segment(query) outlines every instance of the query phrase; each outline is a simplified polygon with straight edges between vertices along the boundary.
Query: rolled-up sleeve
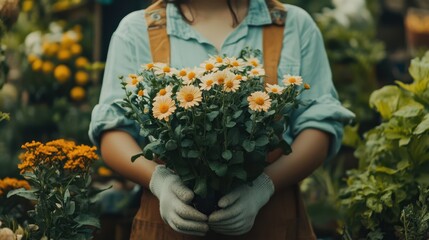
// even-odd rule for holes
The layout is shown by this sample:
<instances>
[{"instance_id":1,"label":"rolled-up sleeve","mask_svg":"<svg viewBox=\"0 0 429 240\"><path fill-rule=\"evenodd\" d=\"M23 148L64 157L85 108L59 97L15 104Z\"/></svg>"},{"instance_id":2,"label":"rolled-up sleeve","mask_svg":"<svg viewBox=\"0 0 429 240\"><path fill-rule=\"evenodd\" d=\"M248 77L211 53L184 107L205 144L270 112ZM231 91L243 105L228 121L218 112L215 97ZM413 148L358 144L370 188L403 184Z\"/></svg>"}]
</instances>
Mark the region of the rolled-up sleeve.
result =
<instances>
[{"instance_id":1,"label":"rolled-up sleeve","mask_svg":"<svg viewBox=\"0 0 429 240\"><path fill-rule=\"evenodd\" d=\"M344 124L350 123L354 117L353 113L341 105L338 99L338 95L333 84L331 71L321 34L313 20L308 16L303 16L307 19L303 33L300 38L300 54L301 58L300 67L300 74L305 82L311 85L311 89L302 93L300 97L303 103L292 115L290 126L284 134L284 137L287 142L291 143L296 136L305 129L318 129L331 134L331 143L328 155L328 159L332 158L339 150L342 141Z\"/></svg>"},{"instance_id":2,"label":"rolled-up sleeve","mask_svg":"<svg viewBox=\"0 0 429 240\"><path fill-rule=\"evenodd\" d=\"M103 131L115 129L125 131L131 134L137 140L139 136L139 127L133 120L129 119L125 116L125 111L121 106L121 102L125 95L124 91L121 84L120 76L126 76L131 73L135 73L138 69L139 65L136 56L135 45L127 36L127 28L123 22L112 36L107 57L101 92L99 102L94 108L92 112L91 121L89 129L89 137L94 145L99 146L100 142L100 136Z\"/></svg>"}]
</instances>

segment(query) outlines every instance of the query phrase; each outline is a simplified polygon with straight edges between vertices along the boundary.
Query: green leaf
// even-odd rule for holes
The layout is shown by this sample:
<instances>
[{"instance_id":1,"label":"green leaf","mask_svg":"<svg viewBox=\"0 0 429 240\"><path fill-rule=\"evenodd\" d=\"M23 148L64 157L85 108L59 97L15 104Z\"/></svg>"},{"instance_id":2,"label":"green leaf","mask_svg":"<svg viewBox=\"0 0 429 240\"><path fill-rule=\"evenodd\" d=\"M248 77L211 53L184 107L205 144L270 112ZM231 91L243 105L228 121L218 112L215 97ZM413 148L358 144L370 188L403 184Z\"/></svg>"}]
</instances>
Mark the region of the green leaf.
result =
<instances>
[{"instance_id":1,"label":"green leaf","mask_svg":"<svg viewBox=\"0 0 429 240\"><path fill-rule=\"evenodd\" d=\"M200 156L200 152L196 150L190 150L187 155L189 158L199 158Z\"/></svg>"},{"instance_id":2,"label":"green leaf","mask_svg":"<svg viewBox=\"0 0 429 240\"><path fill-rule=\"evenodd\" d=\"M242 151L237 151L232 155L232 159L229 162L230 165L243 163L244 161L244 155Z\"/></svg>"},{"instance_id":3,"label":"green leaf","mask_svg":"<svg viewBox=\"0 0 429 240\"><path fill-rule=\"evenodd\" d=\"M193 146L194 142L192 140L188 139L183 139L180 143L182 148L183 147L189 147Z\"/></svg>"},{"instance_id":4,"label":"green leaf","mask_svg":"<svg viewBox=\"0 0 429 240\"><path fill-rule=\"evenodd\" d=\"M236 119L240 117L243 112L242 110L237 110L239 111L235 111L232 117L232 118Z\"/></svg>"},{"instance_id":5,"label":"green leaf","mask_svg":"<svg viewBox=\"0 0 429 240\"><path fill-rule=\"evenodd\" d=\"M226 160L230 160L232 157L232 152L229 150L227 150L222 153L222 158Z\"/></svg>"},{"instance_id":6,"label":"green leaf","mask_svg":"<svg viewBox=\"0 0 429 240\"><path fill-rule=\"evenodd\" d=\"M224 125L228 128L231 128L235 126L236 124L236 122L230 121L228 122Z\"/></svg>"},{"instance_id":7,"label":"green leaf","mask_svg":"<svg viewBox=\"0 0 429 240\"><path fill-rule=\"evenodd\" d=\"M70 201L66 206L65 211L67 215L73 215L75 212L75 203L74 201Z\"/></svg>"},{"instance_id":8,"label":"green leaf","mask_svg":"<svg viewBox=\"0 0 429 240\"><path fill-rule=\"evenodd\" d=\"M75 218L74 219L75 222L78 223L78 226L91 226L96 228L100 228L100 223L98 218L97 217L86 214L81 214Z\"/></svg>"},{"instance_id":9,"label":"green leaf","mask_svg":"<svg viewBox=\"0 0 429 240\"><path fill-rule=\"evenodd\" d=\"M202 177L197 177L195 183L193 190L195 194L200 195L198 196L205 197L207 194L207 183L206 178Z\"/></svg>"},{"instance_id":10,"label":"green leaf","mask_svg":"<svg viewBox=\"0 0 429 240\"><path fill-rule=\"evenodd\" d=\"M228 165L226 164L221 163L217 161L209 161L209 165L210 169L216 173L216 175L222 177L226 175L228 169Z\"/></svg>"},{"instance_id":11,"label":"green leaf","mask_svg":"<svg viewBox=\"0 0 429 240\"><path fill-rule=\"evenodd\" d=\"M177 142L175 140L171 139L170 140L169 139L165 145L165 147L167 151L171 151L177 149Z\"/></svg>"},{"instance_id":12,"label":"green leaf","mask_svg":"<svg viewBox=\"0 0 429 240\"><path fill-rule=\"evenodd\" d=\"M247 173L244 169L240 168L234 168L236 169L232 170L230 174L234 177L235 177L241 180L246 181L247 179Z\"/></svg>"},{"instance_id":13,"label":"green leaf","mask_svg":"<svg viewBox=\"0 0 429 240\"><path fill-rule=\"evenodd\" d=\"M429 130L429 114L426 114L423 119L417 126L414 130L413 133L414 135L418 135L422 134L427 131Z\"/></svg>"},{"instance_id":14,"label":"green leaf","mask_svg":"<svg viewBox=\"0 0 429 240\"><path fill-rule=\"evenodd\" d=\"M217 140L217 136L216 132L210 132L206 134L206 140L205 145L207 146L211 146L216 144Z\"/></svg>"},{"instance_id":15,"label":"green leaf","mask_svg":"<svg viewBox=\"0 0 429 240\"><path fill-rule=\"evenodd\" d=\"M255 148L256 143L254 142L256 141L252 141L248 139L247 139L243 141L242 145L244 149L248 152L252 152Z\"/></svg>"},{"instance_id":16,"label":"green leaf","mask_svg":"<svg viewBox=\"0 0 429 240\"><path fill-rule=\"evenodd\" d=\"M421 114L424 108L423 105L416 103L414 104L409 104L402 107L397 111L393 113L393 116L401 117L406 118L415 117Z\"/></svg>"},{"instance_id":17,"label":"green leaf","mask_svg":"<svg viewBox=\"0 0 429 240\"><path fill-rule=\"evenodd\" d=\"M131 161L133 162L138 158L142 156L145 156L146 158L151 160L153 158L147 158L143 153L139 153L139 154L134 155L131 157Z\"/></svg>"},{"instance_id":18,"label":"green leaf","mask_svg":"<svg viewBox=\"0 0 429 240\"><path fill-rule=\"evenodd\" d=\"M15 195L22 197L29 200L38 200L38 194L39 190L37 189L33 189L27 190L24 188L18 188L20 189L15 189L8 192L7 196L8 198Z\"/></svg>"},{"instance_id":19,"label":"green leaf","mask_svg":"<svg viewBox=\"0 0 429 240\"><path fill-rule=\"evenodd\" d=\"M260 137L256 139L255 144L255 145L259 147L264 146L266 146L269 142L269 138L265 135L264 135L260 136Z\"/></svg>"},{"instance_id":20,"label":"green leaf","mask_svg":"<svg viewBox=\"0 0 429 240\"><path fill-rule=\"evenodd\" d=\"M212 111L208 113L207 112L207 116L210 122L211 122L219 115L219 111Z\"/></svg>"}]
</instances>

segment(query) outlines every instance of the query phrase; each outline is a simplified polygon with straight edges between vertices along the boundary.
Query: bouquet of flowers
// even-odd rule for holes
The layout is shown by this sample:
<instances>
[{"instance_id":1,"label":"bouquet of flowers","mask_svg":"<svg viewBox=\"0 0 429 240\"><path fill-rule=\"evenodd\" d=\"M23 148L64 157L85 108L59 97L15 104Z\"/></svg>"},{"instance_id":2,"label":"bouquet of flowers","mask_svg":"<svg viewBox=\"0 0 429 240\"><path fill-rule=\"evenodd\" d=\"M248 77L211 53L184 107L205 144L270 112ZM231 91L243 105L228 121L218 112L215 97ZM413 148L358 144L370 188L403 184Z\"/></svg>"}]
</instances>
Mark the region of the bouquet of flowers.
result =
<instances>
[{"instance_id":1,"label":"bouquet of flowers","mask_svg":"<svg viewBox=\"0 0 429 240\"><path fill-rule=\"evenodd\" d=\"M290 153L290 146L282 140L281 134L287 125L291 111L299 105L298 96L302 91L310 88L308 84L304 84L300 76L285 75L282 86L275 84L263 84L265 72L258 60L260 50L244 49L239 57L230 57L212 56L198 67L193 68L175 69L163 63L149 63L142 66L141 72L122 77L122 84L126 94L122 105L127 111L127 116L136 121L141 128L140 133L145 140L143 152L133 157L133 161L142 155L146 158L161 162L178 174L185 184L195 191L197 197L205 198L214 194L220 196L226 193L236 186L250 182L260 175L268 163L266 154L275 149L282 148L284 154Z\"/></svg>"}]
</instances>

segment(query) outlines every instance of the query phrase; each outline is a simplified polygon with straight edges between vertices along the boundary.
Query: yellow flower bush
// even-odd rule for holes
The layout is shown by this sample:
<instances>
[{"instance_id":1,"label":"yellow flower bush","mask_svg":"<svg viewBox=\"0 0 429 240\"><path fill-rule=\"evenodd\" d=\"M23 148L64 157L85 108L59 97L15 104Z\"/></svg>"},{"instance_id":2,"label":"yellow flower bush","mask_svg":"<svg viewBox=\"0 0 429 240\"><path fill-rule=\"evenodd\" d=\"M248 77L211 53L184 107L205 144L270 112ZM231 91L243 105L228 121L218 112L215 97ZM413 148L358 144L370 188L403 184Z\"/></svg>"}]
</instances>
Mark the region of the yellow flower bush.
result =
<instances>
[{"instance_id":1,"label":"yellow flower bush","mask_svg":"<svg viewBox=\"0 0 429 240\"><path fill-rule=\"evenodd\" d=\"M50 28L50 32L45 33L37 32L30 33L27 37L26 42L26 49L29 68L27 74L24 78L26 82L24 86L29 93L33 101L58 98L64 96L75 102L82 102L86 97L85 91L92 85L89 83L95 83L90 79L96 77L95 71L100 71L100 66L92 65L85 55L84 48L82 44L83 37L82 28L79 24L71 27L65 27L65 23L59 22L52 22Z\"/></svg>"},{"instance_id":2,"label":"yellow flower bush","mask_svg":"<svg viewBox=\"0 0 429 240\"><path fill-rule=\"evenodd\" d=\"M6 196L8 192L15 189L24 188L28 190L30 189L30 187L29 183L25 180L18 180L20 179L5 177L7 178L1 179L0 180L0 197L2 197Z\"/></svg>"},{"instance_id":3,"label":"yellow flower bush","mask_svg":"<svg viewBox=\"0 0 429 240\"><path fill-rule=\"evenodd\" d=\"M18 167L30 186L21 183L24 188L13 190L9 192L8 196L12 196L17 195L35 202L35 207L36 211L32 211L32 215L35 223L39 228L36 232L31 233L31 239L90 239L95 227L99 227L99 223L94 201L90 200L98 193L92 189L91 184L92 165L98 158L95 147L84 145L79 145L72 141L62 139L58 139L44 143L37 141L28 142L22 145L23 153L19 156L20 161ZM9 185L17 186L17 184L7 180ZM2 183L0 180L0 189L2 189Z\"/></svg>"}]
</instances>

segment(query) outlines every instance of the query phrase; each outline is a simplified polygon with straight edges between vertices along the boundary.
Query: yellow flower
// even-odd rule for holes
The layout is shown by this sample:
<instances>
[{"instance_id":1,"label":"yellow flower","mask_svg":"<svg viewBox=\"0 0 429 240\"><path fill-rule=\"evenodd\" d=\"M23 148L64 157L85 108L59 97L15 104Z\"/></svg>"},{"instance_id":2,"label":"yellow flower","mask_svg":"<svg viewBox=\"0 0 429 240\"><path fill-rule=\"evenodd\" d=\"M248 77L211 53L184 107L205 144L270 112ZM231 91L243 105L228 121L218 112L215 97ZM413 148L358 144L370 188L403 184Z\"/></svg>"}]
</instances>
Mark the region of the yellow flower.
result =
<instances>
[{"instance_id":1,"label":"yellow flower","mask_svg":"<svg viewBox=\"0 0 429 240\"><path fill-rule=\"evenodd\" d=\"M282 82L287 86L292 85L301 85L303 82L303 80L301 76L297 76L286 74L288 75L284 75L283 78Z\"/></svg>"},{"instance_id":2,"label":"yellow flower","mask_svg":"<svg viewBox=\"0 0 429 240\"><path fill-rule=\"evenodd\" d=\"M304 87L306 90L310 89L310 85L306 83L305 82Z\"/></svg>"},{"instance_id":3,"label":"yellow flower","mask_svg":"<svg viewBox=\"0 0 429 240\"><path fill-rule=\"evenodd\" d=\"M267 112L271 105L271 100L268 94L264 92L260 91L259 91L252 93L247 99L249 103L249 107L251 110L260 112L262 111Z\"/></svg>"},{"instance_id":4,"label":"yellow flower","mask_svg":"<svg viewBox=\"0 0 429 240\"><path fill-rule=\"evenodd\" d=\"M213 85L217 84L214 79L213 74L214 73L209 73L211 74L204 75L201 79L201 83L199 85L201 90L210 90L213 86Z\"/></svg>"},{"instance_id":5,"label":"yellow flower","mask_svg":"<svg viewBox=\"0 0 429 240\"><path fill-rule=\"evenodd\" d=\"M86 67L89 63L88 59L87 59L84 57L78 57L75 62L76 67L81 68L82 68Z\"/></svg>"},{"instance_id":6,"label":"yellow flower","mask_svg":"<svg viewBox=\"0 0 429 240\"><path fill-rule=\"evenodd\" d=\"M102 166L98 168L98 174L103 177L108 177L113 175L112 171L109 169L103 166Z\"/></svg>"},{"instance_id":7,"label":"yellow flower","mask_svg":"<svg viewBox=\"0 0 429 240\"><path fill-rule=\"evenodd\" d=\"M49 56L53 56L53 55L57 54L60 48L58 44L57 43L45 42L42 47L43 49L43 53Z\"/></svg>"},{"instance_id":8,"label":"yellow flower","mask_svg":"<svg viewBox=\"0 0 429 240\"><path fill-rule=\"evenodd\" d=\"M78 55L82 53L82 46L79 44L75 43L73 44L72 44L70 48L70 52L74 55Z\"/></svg>"},{"instance_id":9,"label":"yellow flower","mask_svg":"<svg viewBox=\"0 0 429 240\"><path fill-rule=\"evenodd\" d=\"M29 54L27 57L27 59L29 63L33 63L35 60L40 59L34 54Z\"/></svg>"},{"instance_id":10,"label":"yellow flower","mask_svg":"<svg viewBox=\"0 0 429 240\"><path fill-rule=\"evenodd\" d=\"M168 96L162 96L157 98L156 98L153 103L153 116L158 119L168 121L169 117L176 109L175 103L173 99Z\"/></svg>"},{"instance_id":11,"label":"yellow flower","mask_svg":"<svg viewBox=\"0 0 429 240\"><path fill-rule=\"evenodd\" d=\"M47 74L51 73L52 72L54 68L54 64L52 62L48 61L47 61L43 63L42 67L42 71Z\"/></svg>"},{"instance_id":12,"label":"yellow flower","mask_svg":"<svg viewBox=\"0 0 429 240\"><path fill-rule=\"evenodd\" d=\"M207 72L214 72L218 70L218 68L216 66L216 59L210 59L206 61L201 64L200 63L200 67L204 69Z\"/></svg>"},{"instance_id":13,"label":"yellow flower","mask_svg":"<svg viewBox=\"0 0 429 240\"><path fill-rule=\"evenodd\" d=\"M54 71L54 76L57 80L57 81L61 83L65 83L70 77L71 76L71 72L69 68L65 65L60 65L56 67Z\"/></svg>"},{"instance_id":14,"label":"yellow flower","mask_svg":"<svg viewBox=\"0 0 429 240\"><path fill-rule=\"evenodd\" d=\"M159 90L155 98L161 97L162 96L166 96L171 97L172 95L172 86L168 86L164 88Z\"/></svg>"},{"instance_id":15,"label":"yellow flower","mask_svg":"<svg viewBox=\"0 0 429 240\"><path fill-rule=\"evenodd\" d=\"M187 109L191 107L199 105L199 102L203 101L202 100L202 93L199 88L192 85L188 85L183 87L177 92L177 100L179 100L179 106L183 107L183 108Z\"/></svg>"},{"instance_id":16,"label":"yellow flower","mask_svg":"<svg viewBox=\"0 0 429 240\"><path fill-rule=\"evenodd\" d=\"M85 89L79 86L78 86L71 88L70 95L71 99L75 101L81 101L85 99L86 92Z\"/></svg>"},{"instance_id":17,"label":"yellow flower","mask_svg":"<svg viewBox=\"0 0 429 240\"><path fill-rule=\"evenodd\" d=\"M182 79L183 77L187 76L188 72L188 70L186 69L180 69L182 70L178 70L175 74L177 76Z\"/></svg>"},{"instance_id":18,"label":"yellow flower","mask_svg":"<svg viewBox=\"0 0 429 240\"><path fill-rule=\"evenodd\" d=\"M239 74L238 74L236 75L235 75L234 79L235 79L239 81L246 81L247 79L247 77Z\"/></svg>"},{"instance_id":19,"label":"yellow flower","mask_svg":"<svg viewBox=\"0 0 429 240\"><path fill-rule=\"evenodd\" d=\"M29 183L25 180L19 180L15 178L11 178L7 177L3 179L0 179L0 196L5 195L7 195L8 192L15 189L24 188L28 190L30 189L30 187Z\"/></svg>"},{"instance_id":20,"label":"yellow flower","mask_svg":"<svg viewBox=\"0 0 429 240\"><path fill-rule=\"evenodd\" d=\"M138 74L129 74L127 79L128 85L132 86L136 86L139 82L143 81L143 77L141 76L136 75Z\"/></svg>"},{"instance_id":21,"label":"yellow flower","mask_svg":"<svg viewBox=\"0 0 429 240\"><path fill-rule=\"evenodd\" d=\"M92 147L85 145L79 145L67 153L67 159L68 159L64 165L64 169L75 170L84 170L88 168L89 166L93 161L98 160L98 155L94 152L96 151L96 147Z\"/></svg>"},{"instance_id":22,"label":"yellow flower","mask_svg":"<svg viewBox=\"0 0 429 240\"><path fill-rule=\"evenodd\" d=\"M278 94L282 94L282 93L284 89L284 88L276 84L271 84L267 83L267 84L266 88L265 88L268 93Z\"/></svg>"},{"instance_id":23,"label":"yellow flower","mask_svg":"<svg viewBox=\"0 0 429 240\"><path fill-rule=\"evenodd\" d=\"M216 83L216 84L223 85L228 79L232 79L235 78L235 75L229 71L227 70L222 70L224 71L219 71L214 73L213 78Z\"/></svg>"},{"instance_id":24,"label":"yellow flower","mask_svg":"<svg viewBox=\"0 0 429 240\"><path fill-rule=\"evenodd\" d=\"M259 61L259 59L255 58L251 58L247 59L247 61L248 65L252 66L256 68L262 67L261 66L261 65Z\"/></svg>"},{"instance_id":25,"label":"yellow flower","mask_svg":"<svg viewBox=\"0 0 429 240\"><path fill-rule=\"evenodd\" d=\"M173 76L171 75L175 72L173 68L164 63L156 63L154 64L155 74L159 75L160 74L164 74L168 76Z\"/></svg>"},{"instance_id":26,"label":"yellow flower","mask_svg":"<svg viewBox=\"0 0 429 240\"><path fill-rule=\"evenodd\" d=\"M187 71L187 75L183 77L182 76L183 83L187 85L191 84L198 78L203 74L203 73L204 72L197 68L193 68L195 69L189 70Z\"/></svg>"},{"instance_id":27,"label":"yellow flower","mask_svg":"<svg viewBox=\"0 0 429 240\"><path fill-rule=\"evenodd\" d=\"M153 69L155 65L153 64L155 63L148 63L143 65L142 64L142 68L145 70L149 70Z\"/></svg>"},{"instance_id":28,"label":"yellow flower","mask_svg":"<svg viewBox=\"0 0 429 240\"><path fill-rule=\"evenodd\" d=\"M78 40L72 37L73 33L72 35L70 31L65 33L62 36L61 41L61 45L64 47L68 47L75 43L75 40Z\"/></svg>"},{"instance_id":29,"label":"yellow flower","mask_svg":"<svg viewBox=\"0 0 429 240\"><path fill-rule=\"evenodd\" d=\"M37 60L34 60L31 66L32 66L32 70L35 71L40 71L42 69L43 65L43 61L39 59L35 59Z\"/></svg>"},{"instance_id":30,"label":"yellow flower","mask_svg":"<svg viewBox=\"0 0 429 240\"><path fill-rule=\"evenodd\" d=\"M144 90L140 89L141 90L138 90L137 94L139 97L143 97L144 95Z\"/></svg>"},{"instance_id":31,"label":"yellow flower","mask_svg":"<svg viewBox=\"0 0 429 240\"><path fill-rule=\"evenodd\" d=\"M260 77L265 75L265 70L262 68L254 68L250 70L249 76L252 77Z\"/></svg>"},{"instance_id":32,"label":"yellow flower","mask_svg":"<svg viewBox=\"0 0 429 240\"><path fill-rule=\"evenodd\" d=\"M77 71L75 74L75 82L79 85L86 85L88 83L89 79L89 74L87 72L83 71Z\"/></svg>"},{"instance_id":33,"label":"yellow flower","mask_svg":"<svg viewBox=\"0 0 429 240\"><path fill-rule=\"evenodd\" d=\"M236 69L240 71L243 70L246 65L246 64L243 59L238 59L234 57L230 57L232 58L226 58L225 61L228 66L232 68Z\"/></svg>"},{"instance_id":34,"label":"yellow flower","mask_svg":"<svg viewBox=\"0 0 429 240\"><path fill-rule=\"evenodd\" d=\"M22 11L25 12L29 12L32 8L33 10L33 0L25 0L24 2L23 0L22 7Z\"/></svg>"},{"instance_id":35,"label":"yellow flower","mask_svg":"<svg viewBox=\"0 0 429 240\"><path fill-rule=\"evenodd\" d=\"M226 92L235 92L239 89L240 85L240 81L234 78L228 78L225 82L223 86L223 90Z\"/></svg>"},{"instance_id":36,"label":"yellow flower","mask_svg":"<svg viewBox=\"0 0 429 240\"><path fill-rule=\"evenodd\" d=\"M61 61L66 61L70 59L71 57L71 52L69 50L65 49L62 49L58 51L57 58Z\"/></svg>"}]
</instances>

